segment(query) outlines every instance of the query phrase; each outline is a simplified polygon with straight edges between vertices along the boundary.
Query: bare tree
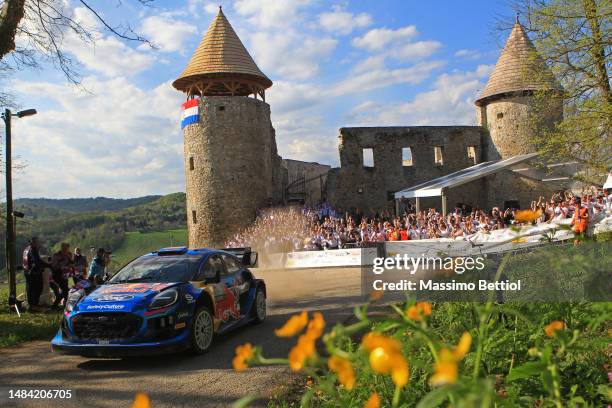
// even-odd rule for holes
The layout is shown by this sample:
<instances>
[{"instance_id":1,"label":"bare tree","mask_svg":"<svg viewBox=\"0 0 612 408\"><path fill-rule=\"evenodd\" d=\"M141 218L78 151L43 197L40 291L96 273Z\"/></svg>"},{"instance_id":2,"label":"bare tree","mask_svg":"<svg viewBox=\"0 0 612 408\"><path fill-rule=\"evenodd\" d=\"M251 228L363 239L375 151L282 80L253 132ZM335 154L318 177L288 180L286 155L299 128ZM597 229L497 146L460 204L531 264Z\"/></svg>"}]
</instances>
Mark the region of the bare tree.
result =
<instances>
[{"instance_id":1,"label":"bare tree","mask_svg":"<svg viewBox=\"0 0 612 408\"><path fill-rule=\"evenodd\" d=\"M69 82L76 84L80 83L80 77L77 64L63 47L65 37L69 34L75 35L85 43L91 43L95 41L95 34L75 19L71 8L66 7L65 2L61 0L0 0L0 73L25 67L39 67L41 62L51 62L62 71ZM124 41L144 43L151 45L148 40L140 36L128 25L115 25L107 20L95 7L91 6L89 0L79 0L78 4L88 9L107 31ZM132 0L145 6L150 4L153 0ZM5 98L9 95L0 94L0 98Z\"/></svg>"},{"instance_id":2,"label":"bare tree","mask_svg":"<svg viewBox=\"0 0 612 408\"><path fill-rule=\"evenodd\" d=\"M539 57L543 58L563 87L564 107L564 119L553 129L540 129L535 136L542 153L552 158L577 160L585 165L586 174L598 179L612 168L612 93L610 83L610 72L612 68L612 0L517 0L516 7L524 24L536 46ZM539 96L543 110L550 102L549 95L545 93Z\"/></svg>"}]
</instances>

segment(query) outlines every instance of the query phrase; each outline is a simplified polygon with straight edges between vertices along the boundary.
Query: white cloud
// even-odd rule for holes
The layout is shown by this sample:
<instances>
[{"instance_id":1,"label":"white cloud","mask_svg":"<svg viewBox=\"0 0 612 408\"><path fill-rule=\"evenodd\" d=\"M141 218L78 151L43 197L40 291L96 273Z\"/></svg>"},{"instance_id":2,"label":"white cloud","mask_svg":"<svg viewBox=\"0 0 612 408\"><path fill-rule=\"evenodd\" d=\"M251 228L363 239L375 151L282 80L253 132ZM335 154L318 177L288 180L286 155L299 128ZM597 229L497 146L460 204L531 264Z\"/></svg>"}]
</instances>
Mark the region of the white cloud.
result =
<instances>
[{"instance_id":1,"label":"white cloud","mask_svg":"<svg viewBox=\"0 0 612 408\"><path fill-rule=\"evenodd\" d=\"M90 31L93 36L93 43L86 43L76 34L71 31L67 32L63 42L63 47L70 53L86 68L109 77L122 76L133 76L151 67L155 60L154 56L149 53L142 52L128 46L123 42L111 35L106 36L101 33L101 26L89 10L83 7L76 7L74 11L74 19Z\"/></svg>"},{"instance_id":2,"label":"white cloud","mask_svg":"<svg viewBox=\"0 0 612 408\"><path fill-rule=\"evenodd\" d=\"M366 13L361 13L356 15L340 8L341 7L334 7L333 11L321 13L319 16L319 25L326 31L344 35L349 34L356 28L363 28L371 25L372 19L370 15Z\"/></svg>"},{"instance_id":3,"label":"white cloud","mask_svg":"<svg viewBox=\"0 0 612 408\"><path fill-rule=\"evenodd\" d=\"M456 57L460 58L473 59L477 59L481 57L481 53L475 50L465 49L461 49L457 51L456 51L454 55Z\"/></svg>"},{"instance_id":4,"label":"white cloud","mask_svg":"<svg viewBox=\"0 0 612 408\"><path fill-rule=\"evenodd\" d=\"M406 41L411 39L417 35L417 31L415 25L410 25L394 30L393 29L381 28L372 29L362 36L354 38L352 41L353 46L357 48L362 48L371 51L382 51L391 43L399 40Z\"/></svg>"},{"instance_id":5,"label":"white cloud","mask_svg":"<svg viewBox=\"0 0 612 408\"><path fill-rule=\"evenodd\" d=\"M373 101L368 101L355 106L347 117L353 125L474 125L476 120L474 103L478 92L484 85L483 81L487 78L493 67L486 65L481 65L475 71L446 73L438 77L433 88L429 91L418 93L412 100L403 103L395 101L390 103L377 103Z\"/></svg>"},{"instance_id":6,"label":"white cloud","mask_svg":"<svg viewBox=\"0 0 612 408\"><path fill-rule=\"evenodd\" d=\"M148 90L140 89L124 78L101 80L94 77L88 77L83 80L84 86L92 92L86 93L78 92L75 88L44 82L15 82L11 88L28 98L42 95L54 101L57 108L40 111L38 115L15 123L15 134L19 136L14 143L15 154L24 157L29 164L16 178L16 196L49 196L58 197L95 196L130 197L154 193L166 193L184 190L182 163L182 138L178 123L180 104L183 98L167 82Z\"/></svg>"},{"instance_id":7,"label":"white cloud","mask_svg":"<svg viewBox=\"0 0 612 408\"><path fill-rule=\"evenodd\" d=\"M362 92L367 92L375 89L382 88L395 84L408 83L416 84L421 82L427 78L433 70L443 67L444 63L440 61L430 61L416 64L407 68L387 69L378 69L357 74L339 82L331 88L330 95L336 96Z\"/></svg>"},{"instance_id":8,"label":"white cloud","mask_svg":"<svg viewBox=\"0 0 612 408\"><path fill-rule=\"evenodd\" d=\"M236 0L233 4L234 8L239 15L247 18L249 22L258 27L267 28L284 28L291 27L295 21L300 19L300 10L312 3L313 0Z\"/></svg>"},{"instance_id":9,"label":"white cloud","mask_svg":"<svg viewBox=\"0 0 612 408\"><path fill-rule=\"evenodd\" d=\"M168 52L172 52L177 51L183 53L186 39L197 33L196 27L192 23L177 19L166 13L147 17L142 20L140 32L154 44L159 47L161 51Z\"/></svg>"},{"instance_id":10,"label":"white cloud","mask_svg":"<svg viewBox=\"0 0 612 408\"><path fill-rule=\"evenodd\" d=\"M417 41L417 42L402 44L392 48L389 50L388 55L396 59L401 61L419 59L425 58L433 54L443 46L439 41Z\"/></svg>"},{"instance_id":11,"label":"white cloud","mask_svg":"<svg viewBox=\"0 0 612 408\"><path fill-rule=\"evenodd\" d=\"M332 38L319 38L288 30L282 35L268 31L257 32L250 36L249 49L257 63L264 72L281 76L285 79L302 80L310 78L318 73L321 62L328 58L337 45L338 41Z\"/></svg>"}]
</instances>

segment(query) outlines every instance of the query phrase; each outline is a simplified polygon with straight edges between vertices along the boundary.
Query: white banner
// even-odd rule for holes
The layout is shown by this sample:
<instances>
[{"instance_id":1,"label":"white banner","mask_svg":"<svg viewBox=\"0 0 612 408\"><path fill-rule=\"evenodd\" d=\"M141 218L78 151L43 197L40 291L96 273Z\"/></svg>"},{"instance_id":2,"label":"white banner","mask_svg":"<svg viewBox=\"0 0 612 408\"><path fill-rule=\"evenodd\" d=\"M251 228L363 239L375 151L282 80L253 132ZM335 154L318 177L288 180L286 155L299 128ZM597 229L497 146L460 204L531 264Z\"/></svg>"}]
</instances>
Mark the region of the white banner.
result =
<instances>
[{"instance_id":1,"label":"white banner","mask_svg":"<svg viewBox=\"0 0 612 408\"><path fill-rule=\"evenodd\" d=\"M362 266L362 256L364 265L372 265L374 257L376 257L377 248L359 248L357 249L342 249L334 250L312 251L296 252L288 253L285 263L285 268L304 268L325 267Z\"/></svg>"}]
</instances>

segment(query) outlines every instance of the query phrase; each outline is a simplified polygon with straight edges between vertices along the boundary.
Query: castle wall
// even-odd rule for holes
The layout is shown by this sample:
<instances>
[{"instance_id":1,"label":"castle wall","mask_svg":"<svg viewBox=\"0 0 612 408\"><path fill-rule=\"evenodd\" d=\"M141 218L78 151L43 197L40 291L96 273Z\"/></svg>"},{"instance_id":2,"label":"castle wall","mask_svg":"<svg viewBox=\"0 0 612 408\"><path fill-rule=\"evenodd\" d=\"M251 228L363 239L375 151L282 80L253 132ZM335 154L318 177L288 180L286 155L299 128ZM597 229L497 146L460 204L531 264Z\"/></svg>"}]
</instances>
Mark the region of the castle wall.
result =
<instances>
[{"instance_id":1,"label":"castle wall","mask_svg":"<svg viewBox=\"0 0 612 408\"><path fill-rule=\"evenodd\" d=\"M538 149L534 145L534 126L536 122L540 126L552 126L562 118L562 105L560 100L551 97L545 113L541 108L537 107L533 96L525 95L521 96L509 96L490 102L477 111L485 110L485 115L479 114L479 124L488 129L492 143L488 144L490 148L485 151L486 160L496 160L500 158L507 158L518 155L534 152Z\"/></svg>"},{"instance_id":2,"label":"castle wall","mask_svg":"<svg viewBox=\"0 0 612 408\"><path fill-rule=\"evenodd\" d=\"M327 188L328 201L341 210L359 209L367 213L381 211L394 211L393 193L398 191L470 166L481 161L483 140L486 134L483 128L476 126L418 126L414 127L365 127L340 129L340 155L341 167L330 172L328 177ZM482 181L477 181L449 191L448 202L449 208L460 202L475 206L483 205ZM366 147L373 149L374 167L364 167L363 151ZM408 148L412 151L412 166L404 166L402 160L402 148ZM442 147L443 164L436 164L434 157L434 147ZM424 207L429 206L440 208L441 204L439 199L424 199L422 203ZM475 151L475 158L468 158L468 149L471 145Z\"/></svg>"},{"instance_id":3,"label":"castle wall","mask_svg":"<svg viewBox=\"0 0 612 408\"><path fill-rule=\"evenodd\" d=\"M294 201L302 199L306 205L313 206L319 203L324 197L325 182L331 166L312 162L307 162L289 159L282 159L282 165L287 173L287 180L285 186L287 188L285 200L289 200Z\"/></svg>"},{"instance_id":4,"label":"castle wall","mask_svg":"<svg viewBox=\"0 0 612 408\"><path fill-rule=\"evenodd\" d=\"M184 128L184 161L186 180L187 212L189 235L189 246L193 248L221 246L227 238L236 231L248 225L256 218L256 210L272 203L280 197L282 173L280 169L280 158L277 153L274 132L270 119L270 109L268 103L248 97L232 97L206 96L199 101L200 122Z\"/></svg>"}]
</instances>

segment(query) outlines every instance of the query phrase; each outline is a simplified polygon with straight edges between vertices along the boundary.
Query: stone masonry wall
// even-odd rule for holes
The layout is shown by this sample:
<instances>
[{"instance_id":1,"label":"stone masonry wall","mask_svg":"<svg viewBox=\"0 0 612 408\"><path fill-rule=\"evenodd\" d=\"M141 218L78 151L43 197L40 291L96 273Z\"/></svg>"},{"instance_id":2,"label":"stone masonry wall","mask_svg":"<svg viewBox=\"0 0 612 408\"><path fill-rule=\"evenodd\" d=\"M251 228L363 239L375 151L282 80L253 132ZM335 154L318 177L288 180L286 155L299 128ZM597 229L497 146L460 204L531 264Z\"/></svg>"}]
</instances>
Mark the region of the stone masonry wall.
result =
<instances>
[{"instance_id":1,"label":"stone masonry wall","mask_svg":"<svg viewBox=\"0 0 612 408\"><path fill-rule=\"evenodd\" d=\"M184 128L184 161L185 165L189 243L190 248L209 247L220 247L233 232L250 224L255 218L257 210L273 202L279 195L281 172L274 134L270 119L270 109L268 103L248 97L209 97L200 98L200 122Z\"/></svg>"},{"instance_id":2,"label":"stone masonry wall","mask_svg":"<svg viewBox=\"0 0 612 408\"><path fill-rule=\"evenodd\" d=\"M488 136L485 141L484 160L496 160L537 151L537 146L534 145L534 123L538 114L537 122L542 126L552 126L562 118L562 101L551 97L545 112L536 111L533 95L508 96L491 102L477 109L479 122L488 131ZM506 200L515 200L519 202L520 207L527 208L532 200L537 200L540 195L548 199L558 186L523 178L510 171L506 170L493 175L486 178L484 187L488 206L503 206Z\"/></svg>"},{"instance_id":3,"label":"stone masonry wall","mask_svg":"<svg viewBox=\"0 0 612 408\"><path fill-rule=\"evenodd\" d=\"M286 199L296 199L302 197L306 205L313 206L319 203L322 199L322 188L324 187L326 178L331 166L312 162L307 162L289 159L283 159L282 164L287 172L287 178L286 185L288 186ZM301 184L300 180L305 180Z\"/></svg>"},{"instance_id":4,"label":"stone masonry wall","mask_svg":"<svg viewBox=\"0 0 612 408\"><path fill-rule=\"evenodd\" d=\"M392 193L470 166L481 161L483 139L487 132L479 126L417 126L415 127L376 127L340 128L339 143L341 167L333 170L329 173L327 185L328 200L337 208L341 210L360 209L365 212L394 211ZM483 205L483 181L477 181L449 191L448 202L449 209L458 203L464 203L476 206ZM374 167L363 167L363 148L373 148ZM410 147L412 154L412 166L402 166L402 149L406 147ZM443 151L443 165L437 165L434 160L434 146L441 146ZM441 207L440 198L422 199L423 207L430 206ZM476 154L474 159L468 157L468 146L473 146Z\"/></svg>"}]
</instances>

